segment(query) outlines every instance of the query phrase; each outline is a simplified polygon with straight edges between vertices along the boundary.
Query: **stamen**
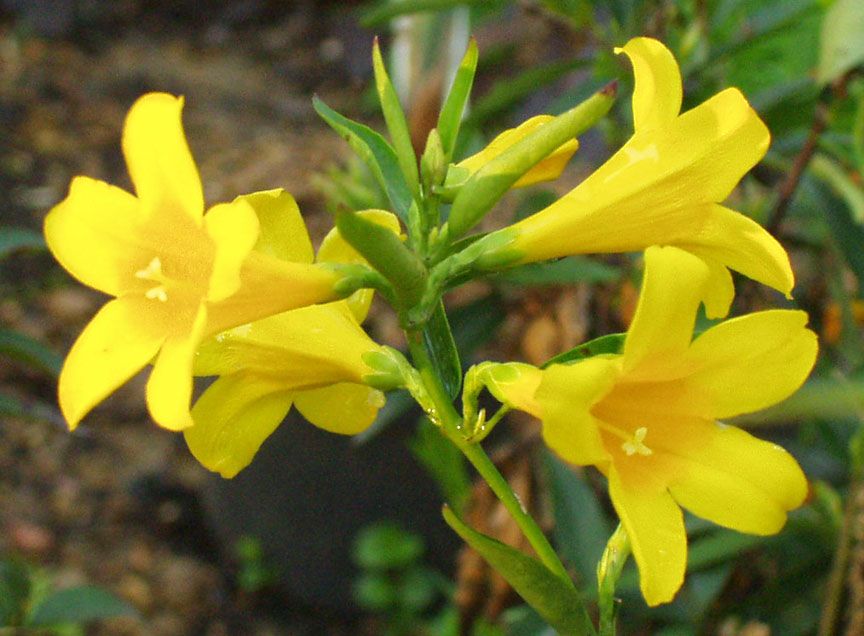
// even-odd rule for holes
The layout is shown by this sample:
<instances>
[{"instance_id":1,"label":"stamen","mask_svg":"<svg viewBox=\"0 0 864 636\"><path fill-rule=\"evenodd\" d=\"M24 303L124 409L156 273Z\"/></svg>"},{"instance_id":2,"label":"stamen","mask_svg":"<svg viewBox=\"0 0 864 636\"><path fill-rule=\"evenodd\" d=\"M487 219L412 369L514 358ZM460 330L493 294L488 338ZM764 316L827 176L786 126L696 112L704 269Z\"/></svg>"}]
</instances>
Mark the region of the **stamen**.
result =
<instances>
[{"instance_id":1,"label":"stamen","mask_svg":"<svg viewBox=\"0 0 864 636\"><path fill-rule=\"evenodd\" d=\"M156 299L163 303L167 302L168 298L167 293L164 287L161 285L150 289L145 292L145 297L148 299Z\"/></svg>"},{"instance_id":2,"label":"stamen","mask_svg":"<svg viewBox=\"0 0 864 636\"><path fill-rule=\"evenodd\" d=\"M146 280L155 280L159 281L163 277L162 270L162 266L160 258L156 255L149 263L146 268L135 272L135 277Z\"/></svg>"},{"instance_id":3,"label":"stamen","mask_svg":"<svg viewBox=\"0 0 864 636\"><path fill-rule=\"evenodd\" d=\"M632 439L622 444L621 448L623 449L627 456L631 456L637 453L644 456L648 456L653 454L653 451L643 443L647 433L647 427L640 427L635 431Z\"/></svg>"}]
</instances>

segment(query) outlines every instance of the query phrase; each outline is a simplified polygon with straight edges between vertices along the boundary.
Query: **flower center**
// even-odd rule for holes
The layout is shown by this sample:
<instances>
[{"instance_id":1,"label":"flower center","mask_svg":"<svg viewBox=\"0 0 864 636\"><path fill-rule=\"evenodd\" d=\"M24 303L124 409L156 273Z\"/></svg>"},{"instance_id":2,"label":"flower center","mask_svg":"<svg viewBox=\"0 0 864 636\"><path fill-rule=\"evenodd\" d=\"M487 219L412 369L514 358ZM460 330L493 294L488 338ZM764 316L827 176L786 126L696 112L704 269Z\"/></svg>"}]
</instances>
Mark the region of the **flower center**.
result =
<instances>
[{"instance_id":1,"label":"flower center","mask_svg":"<svg viewBox=\"0 0 864 636\"><path fill-rule=\"evenodd\" d=\"M631 439L624 442L621 446L627 456L632 456L635 454L646 456L652 455L653 451L643 443L647 433L647 427L641 427L636 429Z\"/></svg>"},{"instance_id":2,"label":"flower center","mask_svg":"<svg viewBox=\"0 0 864 636\"><path fill-rule=\"evenodd\" d=\"M155 299L161 302L168 302L167 285L169 280L162 271L162 264L160 259L157 255L148 264L145 268L134 273L135 277L144 280L159 283L155 286L150 288L145 291L145 297L152 300Z\"/></svg>"}]
</instances>

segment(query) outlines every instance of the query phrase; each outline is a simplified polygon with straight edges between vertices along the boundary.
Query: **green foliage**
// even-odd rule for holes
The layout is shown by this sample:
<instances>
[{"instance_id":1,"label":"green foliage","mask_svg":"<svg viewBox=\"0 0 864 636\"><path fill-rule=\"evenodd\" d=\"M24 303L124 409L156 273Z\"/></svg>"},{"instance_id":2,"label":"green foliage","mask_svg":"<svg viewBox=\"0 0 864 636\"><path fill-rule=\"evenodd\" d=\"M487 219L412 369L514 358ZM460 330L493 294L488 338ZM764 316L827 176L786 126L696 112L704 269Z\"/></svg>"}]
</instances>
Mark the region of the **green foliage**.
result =
<instances>
[{"instance_id":1,"label":"green foliage","mask_svg":"<svg viewBox=\"0 0 864 636\"><path fill-rule=\"evenodd\" d=\"M236 577L238 586L247 593L257 593L276 583L278 579L278 574L276 570L268 561L260 540L252 536L244 535L237 540L234 546L234 551L238 565L238 569Z\"/></svg>"},{"instance_id":2,"label":"green foliage","mask_svg":"<svg viewBox=\"0 0 864 636\"><path fill-rule=\"evenodd\" d=\"M25 228L9 227L0 227L0 261L15 252L22 251L44 251L47 247L41 234Z\"/></svg>"},{"instance_id":3,"label":"green foliage","mask_svg":"<svg viewBox=\"0 0 864 636\"><path fill-rule=\"evenodd\" d=\"M821 49L817 76L820 83L829 83L855 67L864 64L864 14L864 5L858 0L835 0L826 14L822 25L821 38Z\"/></svg>"}]
</instances>

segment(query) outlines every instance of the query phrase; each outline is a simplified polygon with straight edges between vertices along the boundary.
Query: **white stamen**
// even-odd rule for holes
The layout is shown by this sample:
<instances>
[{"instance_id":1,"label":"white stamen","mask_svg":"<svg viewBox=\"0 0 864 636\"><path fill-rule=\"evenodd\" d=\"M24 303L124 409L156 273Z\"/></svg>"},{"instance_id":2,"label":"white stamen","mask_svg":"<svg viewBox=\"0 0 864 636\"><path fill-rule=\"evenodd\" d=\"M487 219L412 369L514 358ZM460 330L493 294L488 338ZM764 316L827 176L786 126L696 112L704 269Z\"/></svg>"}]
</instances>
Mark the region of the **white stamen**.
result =
<instances>
[{"instance_id":1,"label":"white stamen","mask_svg":"<svg viewBox=\"0 0 864 636\"><path fill-rule=\"evenodd\" d=\"M628 457L636 454L647 456L652 455L653 451L643 443L647 433L647 427L639 427L634 433L633 439L622 444L622 448Z\"/></svg>"},{"instance_id":2,"label":"white stamen","mask_svg":"<svg viewBox=\"0 0 864 636\"><path fill-rule=\"evenodd\" d=\"M161 285L150 289L145 292L145 297L148 299L156 299L163 303L167 302L168 298L167 293L164 287Z\"/></svg>"},{"instance_id":3,"label":"white stamen","mask_svg":"<svg viewBox=\"0 0 864 636\"><path fill-rule=\"evenodd\" d=\"M162 266L160 258L158 256L153 258L145 268L136 272L135 273L135 277L146 280L159 280L162 276Z\"/></svg>"}]
</instances>

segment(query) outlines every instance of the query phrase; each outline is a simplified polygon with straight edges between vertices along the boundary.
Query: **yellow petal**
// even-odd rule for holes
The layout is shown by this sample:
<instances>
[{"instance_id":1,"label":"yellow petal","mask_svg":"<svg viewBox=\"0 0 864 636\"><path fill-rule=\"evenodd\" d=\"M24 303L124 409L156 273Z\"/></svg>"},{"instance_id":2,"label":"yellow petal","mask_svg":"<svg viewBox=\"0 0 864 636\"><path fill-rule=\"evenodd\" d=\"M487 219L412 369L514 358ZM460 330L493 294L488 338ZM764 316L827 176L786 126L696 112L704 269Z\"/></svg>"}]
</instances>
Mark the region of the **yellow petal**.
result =
<instances>
[{"instance_id":1,"label":"yellow petal","mask_svg":"<svg viewBox=\"0 0 864 636\"><path fill-rule=\"evenodd\" d=\"M691 249L687 249L693 253L698 253L709 270L708 280L705 285L703 301L706 315L709 319L717 319L725 317L728 313L734 299L735 291L734 285L730 271L719 261L704 253L699 253Z\"/></svg>"},{"instance_id":2,"label":"yellow petal","mask_svg":"<svg viewBox=\"0 0 864 636\"><path fill-rule=\"evenodd\" d=\"M145 242L147 238L138 201L130 194L106 183L85 177L77 177L72 180L68 196L51 210L45 218L44 231L47 243L54 257L76 278L95 289L116 296L121 294L139 263L147 263L155 253Z\"/></svg>"},{"instance_id":3,"label":"yellow petal","mask_svg":"<svg viewBox=\"0 0 864 636\"><path fill-rule=\"evenodd\" d=\"M146 386L146 398L149 412L156 423L170 430L180 430L192 426L193 421L189 412L193 388L192 371L195 351L202 339L206 323L207 315L205 307L201 304L193 321L186 333L170 336L164 343L156 359Z\"/></svg>"},{"instance_id":4,"label":"yellow petal","mask_svg":"<svg viewBox=\"0 0 864 636\"><path fill-rule=\"evenodd\" d=\"M685 356L687 364L695 370L686 377L686 386L693 394L707 396L712 411L705 414L713 418L725 418L766 408L788 397L804 383L815 362L818 347L816 335L805 327L808 319L806 312L789 310L769 310L755 313L728 320L711 328L696 339Z\"/></svg>"},{"instance_id":5,"label":"yellow petal","mask_svg":"<svg viewBox=\"0 0 864 636\"><path fill-rule=\"evenodd\" d=\"M483 363L478 368L478 377L494 397L504 404L531 414L540 419L543 413L542 405L536 400L535 395L543 377L543 371L529 364L510 362L512 363Z\"/></svg>"},{"instance_id":6,"label":"yellow petal","mask_svg":"<svg viewBox=\"0 0 864 636\"><path fill-rule=\"evenodd\" d=\"M739 92L729 88L662 128L637 133L611 158L577 187L552 205L509 228L516 237L510 248L521 254L520 262L529 262L582 253L638 251L648 246L685 243L699 236L709 210L703 210L705 204L723 201L744 174L765 154L770 139L767 129Z\"/></svg>"},{"instance_id":7,"label":"yellow petal","mask_svg":"<svg viewBox=\"0 0 864 636\"><path fill-rule=\"evenodd\" d=\"M644 470L638 454L633 461L616 462L609 472L609 486L612 502L630 539L633 554L639 570L641 591L648 605L653 606L671 601L683 583L686 566L687 546L683 516L680 509L666 489L664 484L656 479L650 470Z\"/></svg>"},{"instance_id":8,"label":"yellow petal","mask_svg":"<svg viewBox=\"0 0 864 636\"><path fill-rule=\"evenodd\" d=\"M670 459L678 466L677 477L669 485L670 492L677 502L695 514L720 525L751 534L765 535L779 532L786 520L786 513L802 504L807 494L806 478L793 458L779 446L760 440L737 428L706 422L698 429L687 432L699 442L677 447Z\"/></svg>"},{"instance_id":9,"label":"yellow petal","mask_svg":"<svg viewBox=\"0 0 864 636\"><path fill-rule=\"evenodd\" d=\"M525 121L517 127L506 130L498 135L481 151L459 162L456 166L466 171L469 176L477 171L499 155L546 123L554 119L552 115L538 115ZM558 148L523 175L512 187L516 188L529 186L541 182L557 179L563 171L569 161L578 148L578 143L577 139L572 139Z\"/></svg>"},{"instance_id":10,"label":"yellow petal","mask_svg":"<svg viewBox=\"0 0 864 636\"><path fill-rule=\"evenodd\" d=\"M739 213L719 205L710 205L705 211L699 232L679 239L675 244L706 259L712 258L752 279L774 288L789 297L794 284L794 277L787 253L777 240L755 221Z\"/></svg>"},{"instance_id":11,"label":"yellow petal","mask_svg":"<svg viewBox=\"0 0 864 636\"><path fill-rule=\"evenodd\" d=\"M353 435L361 432L374 422L380 409L384 406L385 398L381 392L364 385L352 383L340 383L315 389L300 391L295 394L295 405L304 417L315 426L333 433Z\"/></svg>"},{"instance_id":12,"label":"yellow petal","mask_svg":"<svg viewBox=\"0 0 864 636\"><path fill-rule=\"evenodd\" d=\"M324 238L319 248L316 260L320 262L347 263L356 263L365 264L366 260L342 237L337 228L334 227ZM367 316L375 291L371 289L360 289L345 300L359 322L363 322ZM372 222L387 228L399 235L401 231L399 219L393 214L384 210L370 209L357 212L357 214Z\"/></svg>"},{"instance_id":13,"label":"yellow petal","mask_svg":"<svg viewBox=\"0 0 864 636\"><path fill-rule=\"evenodd\" d=\"M82 418L95 406L146 365L155 355L165 338L165 331L147 320L147 301L142 297L128 297L110 301L100 309L75 342L64 363L58 383L59 404L70 428L74 430Z\"/></svg>"},{"instance_id":14,"label":"yellow petal","mask_svg":"<svg viewBox=\"0 0 864 636\"><path fill-rule=\"evenodd\" d=\"M209 306L208 334L215 333L303 306L329 302L336 299L335 286L340 279L338 274L327 268L312 264L288 262L253 250L244 261L241 271L241 285L233 295Z\"/></svg>"},{"instance_id":15,"label":"yellow petal","mask_svg":"<svg viewBox=\"0 0 864 636\"><path fill-rule=\"evenodd\" d=\"M591 408L612 390L621 373L619 356L611 357L598 356L570 365L553 365L543 371L543 376L534 398L542 406L543 437L549 447L565 460L576 465L605 464L609 459L609 455L603 444L600 432L600 423L591 412Z\"/></svg>"},{"instance_id":16,"label":"yellow petal","mask_svg":"<svg viewBox=\"0 0 864 636\"><path fill-rule=\"evenodd\" d=\"M204 209L203 193L199 174L186 141L182 126L181 115L184 100L165 93L151 93L141 97L134 103L127 116L123 133L122 146L128 169L138 197L147 211L166 219L183 213L200 225Z\"/></svg>"},{"instance_id":17,"label":"yellow petal","mask_svg":"<svg viewBox=\"0 0 864 636\"><path fill-rule=\"evenodd\" d=\"M196 402L192 410L194 425L184 430L184 436L191 453L202 465L226 478L232 478L241 470L249 465L260 447L284 419L292 404L292 393L284 390L278 382L250 374L243 373L221 377L211 384Z\"/></svg>"},{"instance_id":18,"label":"yellow petal","mask_svg":"<svg viewBox=\"0 0 864 636\"><path fill-rule=\"evenodd\" d=\"M281 188L238 196L234 202L245 201L255 210L260 226L260 233L255 246L255 250L286 261L305 263L313 263L313 250L306 226L295 199Z\"/></svg>"},{"instance_id":19,"label":"yellow petal","mask_svg":"<svg viewBox=\"0 0 864 636\"><path fill-rule=\"evenodd\" d=\"M210 278L207 299L211 301L223 300L236 292L241 283L241 265L255 244L258 237L259 225L255 212L246 201L238 199L229 204L219 204L210 209L205 216L204 223L207 232L215 244L215 255L212 272Z\"/></svg>"},{"instance_id":20,"label":"yellow petal","mask_svg":"<svg viewBox=\"0 0 864 636\"><path fill-rule=\"evenodd\" d=\"M645 252L645 271L639 300L634 318L626 337L624 348L624 367L629 378L662 379L666 374L666 367L681 357L690 345L698 307L705 294L705 285L709 281L710 271L707 265L700 259L687 252L674 247L663 247L651 246Z\"/></svg>"},{"instance_id":21,"label":"yellow petal","mask_svg":"<svg viewBox=\"0 0 864 636\"><path fill-rule=\"evenodd\" d=\"M630 40L624 47L614 49L616 53L625 53L629 58L633 66L635 85L632 101L635 131L644 131L659 128L672 122L679 115L682 99L682 82L679 67L672 53L659 41L645 37L639 37Z\"/></svg>"}]
</instances>

